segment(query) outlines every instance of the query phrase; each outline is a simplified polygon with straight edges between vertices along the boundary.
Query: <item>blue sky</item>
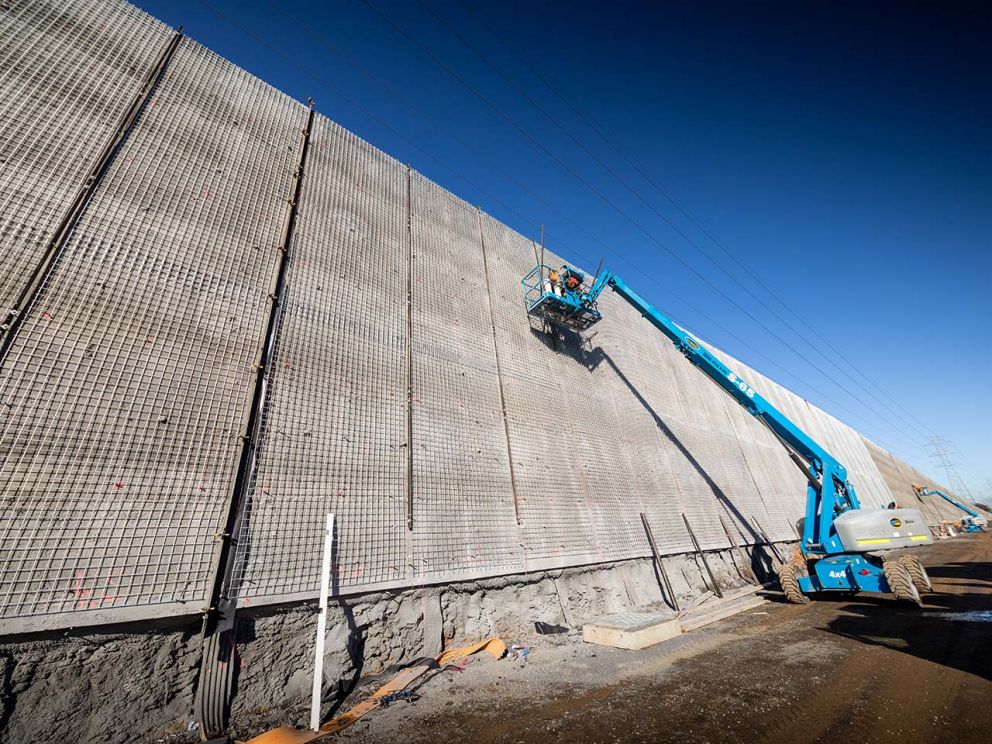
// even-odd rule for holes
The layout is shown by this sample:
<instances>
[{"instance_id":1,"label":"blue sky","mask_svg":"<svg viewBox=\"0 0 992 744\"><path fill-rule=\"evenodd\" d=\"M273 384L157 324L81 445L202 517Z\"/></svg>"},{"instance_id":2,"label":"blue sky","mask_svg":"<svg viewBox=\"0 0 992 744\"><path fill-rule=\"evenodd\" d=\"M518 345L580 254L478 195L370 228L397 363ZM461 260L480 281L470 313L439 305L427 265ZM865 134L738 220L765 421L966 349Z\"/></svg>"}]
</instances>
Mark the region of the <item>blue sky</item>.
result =
<instances>
[{"instance_id":1,"label":"blue sky","mask_svg":"<svg viewBox=\"0 0 992 744\"><path fill-rule=\"evenodd\" d=\"M992 387L988 384L992 272L992 122L990 13L978 4L947 9L905 2L703 3L662 4L459 0L367 0L432 55L432 59L362 0L244 0L137 0L138 5L299 100L313 95L321 112L529 236L546 224L551 247L589 267L601 257L640 292L700 335L808 398L928 473L945 480L929 458L923 440L936 433L953 442L958 470L973 494L992 503Z\"/></svg>"}]
</instances>

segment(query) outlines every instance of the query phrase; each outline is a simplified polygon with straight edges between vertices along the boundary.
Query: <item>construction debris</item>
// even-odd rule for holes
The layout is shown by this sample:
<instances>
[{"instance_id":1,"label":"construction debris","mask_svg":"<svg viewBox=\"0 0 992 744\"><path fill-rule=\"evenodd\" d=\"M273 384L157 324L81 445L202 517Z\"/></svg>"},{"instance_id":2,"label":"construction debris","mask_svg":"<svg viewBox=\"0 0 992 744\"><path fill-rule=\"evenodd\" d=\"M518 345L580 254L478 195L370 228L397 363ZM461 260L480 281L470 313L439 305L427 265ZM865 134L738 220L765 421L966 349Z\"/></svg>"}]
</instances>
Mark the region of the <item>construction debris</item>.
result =
<instances>
[{"instance_id":1,"label":"construction debris","mask_svg":"<svg viewBox=\"0 0 992 744\"><path fill-rule=\"evenodd\" d=\"M531 650L530 647L517 644L513 644L510 648L506 657L513 660L521 659L525 661L529 655Z\"/></svg>"},{"instance_id":2,"label":"construction debris","mask_svg":"<svg viewBox=\"0 0 992 744\"><path fill-rule=\"evenodd\" d=\"M441 654L436 659L429 659L427 663L419 663L396 674L391 680L374 692L371 697L324 724L316 731L283 727L272 730L250 740L247 744L306 744L319 741L346 728L376 708L387 706L391 702L404 699L411 701L416 698L411 693L405 692L405 688L432 669L442 669L454 662L484 650L498 660L507 653L507 646L499 638L491 638L474 645L452 649Z\"/></svg>"},{"instance_id":3,"label":"construction debris","mask_svg":"<svg viewBox=\"0 0 992 744\"><path fill-rule=\"evenodd\" d=\"M583 626L583 637L586 642L633 650L641 649L678 636L682 631L678 620L667 614L627 612L603 616Z\"/></svg>"},{"instance_id":4,"label":"construction debris","mask_svg":"<svg viewBox=\"0 0 992 744\"><path fill-rule=\"evenodd\" d=\"M758 586L749 586L727 594L721 599L703 603L685 611L678 618L683 633L698 629L715 622L767 603L767 599L757 593L762 590L771 587L772 583Z\"/></svg>"}]
</instances>

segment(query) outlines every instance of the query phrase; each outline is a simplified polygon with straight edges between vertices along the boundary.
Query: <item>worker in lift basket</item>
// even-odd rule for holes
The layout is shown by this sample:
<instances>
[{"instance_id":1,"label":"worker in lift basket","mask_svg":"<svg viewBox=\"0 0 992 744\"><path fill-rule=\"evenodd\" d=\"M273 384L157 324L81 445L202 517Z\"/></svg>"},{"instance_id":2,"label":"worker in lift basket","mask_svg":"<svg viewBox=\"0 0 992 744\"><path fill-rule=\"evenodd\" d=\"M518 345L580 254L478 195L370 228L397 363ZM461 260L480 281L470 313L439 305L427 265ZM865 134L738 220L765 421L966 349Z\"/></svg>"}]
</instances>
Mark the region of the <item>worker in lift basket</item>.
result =
<instances>
[{"instance_id":1,"label":"worker in lift basket","mask_svg":"<svg viewBox=\"0 0 992 744\"><path fill-rule=\"evenodd\" d=\"M580 290L584 277L580 274L570 270L564 265L561 269L549 271L548 280L544 286L544 292L551 292L560 297L564 297L564 290L566 289L571 292L576 292Z\"/></svg>"}]
</instances>

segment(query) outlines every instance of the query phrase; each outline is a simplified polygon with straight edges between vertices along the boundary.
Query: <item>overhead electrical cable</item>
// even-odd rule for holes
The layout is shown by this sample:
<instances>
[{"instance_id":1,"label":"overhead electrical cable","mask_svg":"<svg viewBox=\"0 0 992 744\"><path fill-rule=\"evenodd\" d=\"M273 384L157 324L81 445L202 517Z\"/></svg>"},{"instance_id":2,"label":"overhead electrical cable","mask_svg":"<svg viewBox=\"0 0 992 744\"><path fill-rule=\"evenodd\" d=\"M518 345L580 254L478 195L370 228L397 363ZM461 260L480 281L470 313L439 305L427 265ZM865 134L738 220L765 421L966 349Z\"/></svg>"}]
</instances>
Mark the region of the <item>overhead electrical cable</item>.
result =
<instances>
[{"instance_id":1,"label":"overhead electrical cable","mask_svg":"<svg viewBox=\"0 0 992 744\"><path fill-rule=\"evenodd\" d=\"M620 255L617 251L574 219L515 177L486 155L484 151L426 112L396 87L356 60L339 46L315 29L313 24L306 24L275 0L268 0L269 4L278 10L305 34L382 87L420 117L476 155L503 178L535 199L560 216L573 227L586 235L606 251L615 255ZM696 313L753 352L839 409L872 426L877 425L812 385L798 377L727 329L712 318L677 295L665 290ZM626 264L663 289L663 285L638 267L625 261ZM901 429L892 426L896 436L905 437ZM487 193L476 184L471 185L481 192ZM905 440L916 446L912 439ZM451 170L450 166L443 164L446 169ZM458 174L459 178L466 180L462 175Z\"/></svg>"},{"instance_id":2,"label":"overhead electrical cable","mask_svg":"<svg viewBox=\"0 0 992 744\"><path fill-rule=\"evenodd\" d=\"M876 401L925 436L926 425L894 399L884 388L856 366L852 360L814 328L777 293L720 241L660 183L620 149L595 122L569 101L548 78L463 0L458 0L459 4L481 24L553 93L605 142L619 157L659 193L743 271L749 276L803 326L842 361L875 387L900 410L900 414L847 372L845 368L819 349L766 304L754 295L751 291L669 220L650 207L657 214L680 235L732 279L760 304L821 354ZM547 117L552 119L533 98L522 91L468 42L420 0L419 4L470 48L516 90ZM633 191L618 175L555 121L556 126L563 131L597 162Z\"/></svg>"},{"instance_id":3,"label":"overhead electrical cable","mask_svg":"<svg viewBox=\"0 0 992 744\"><path fill-rule=\"evenodd\" d=\"M771 307L743 282L659 210L621 175L564 126L537 101L517 84L474 45L422 0L417 0L418 5L471 51L533 107L598 165L622 185L650 211L667 225L715 267L729 278L750 297L817 353L822 356L856 385L866 392L872 399L911 426L917 428L915 424L888 405L849 373L847 369L811 341L776 310ZM748 273L760 283L751 270L747 269ZM744 266L737 258L732 256L739 266ZM926 433L918 429L921 436ZM794 312L789 311L798 319Z\"/></svg>"},{"instance_id":4,"label":"overhead electrical cable","mask_svg":"<svg viewBox=\"0 0 992 744\"><path fill-rule=\"evenodd\" d=\"M440 166L502 208L533 228L539 224L527 217L476 183L400 132L392 125L343 92L340 88L287 55L204 0L197 0L201 5L275 55L333 93L346 103ZM603 248L636 274L660 288L666 295L673 298L786 375L824 398L871 427L878 427L877 421L873 423L857 412L849 409L800 378L666 286L655 277L632 263L616 250L578 224L573 222L577 227L599 243ZM555 242L569 254L578 256L592 263L594 258L567 245L559 240ZM896 429L892 429L892 435L905 437ZM563 216L571 222L571 218Z\"/></svg>"},{"instance_id":5,"label":"overhead electrical cable","mask_svg":"<svg viewBox=\"0 0 992 744\"><path fill-rule=\"evenodd\" d=\"M396 32L417 48L437 65L478 98L525 138L534 148L546 156L610 207L656 245L787 349L869 411L896 429L900 429L863 399L856 395L835 378L809 359L792 344L725 292L675 251L659 239L640 222L620 207L600 190L545 146L443 60L382 11L369 0L360 0Z\"/></svg>"}]
</instances>

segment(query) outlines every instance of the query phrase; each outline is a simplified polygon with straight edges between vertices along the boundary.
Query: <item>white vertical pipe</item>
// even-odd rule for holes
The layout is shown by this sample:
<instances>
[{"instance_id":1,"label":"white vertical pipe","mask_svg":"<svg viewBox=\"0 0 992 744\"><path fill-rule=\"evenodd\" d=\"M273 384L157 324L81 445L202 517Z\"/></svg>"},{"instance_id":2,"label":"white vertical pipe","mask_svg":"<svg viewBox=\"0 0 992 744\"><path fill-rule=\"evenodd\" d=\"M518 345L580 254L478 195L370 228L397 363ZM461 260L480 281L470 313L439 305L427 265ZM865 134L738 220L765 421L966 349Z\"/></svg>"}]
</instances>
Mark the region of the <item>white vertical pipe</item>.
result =
<instances>
[{"instance_id":1,"label":"white vertical pipe","mask_svg":"<svg viewBox=\"0 0 992 744\"><path fill-rule=\"evenodd\" d=\"M334 514L328 513L326 517L326 522L321 574L321 584L316 636L310 722L310 728L316 732L320 726L320 708L321 704L323 659L325 643L327 609L331 571L334 525Z\"/></svg>"}]
</instances>

